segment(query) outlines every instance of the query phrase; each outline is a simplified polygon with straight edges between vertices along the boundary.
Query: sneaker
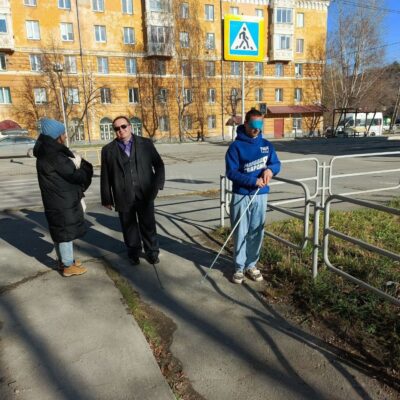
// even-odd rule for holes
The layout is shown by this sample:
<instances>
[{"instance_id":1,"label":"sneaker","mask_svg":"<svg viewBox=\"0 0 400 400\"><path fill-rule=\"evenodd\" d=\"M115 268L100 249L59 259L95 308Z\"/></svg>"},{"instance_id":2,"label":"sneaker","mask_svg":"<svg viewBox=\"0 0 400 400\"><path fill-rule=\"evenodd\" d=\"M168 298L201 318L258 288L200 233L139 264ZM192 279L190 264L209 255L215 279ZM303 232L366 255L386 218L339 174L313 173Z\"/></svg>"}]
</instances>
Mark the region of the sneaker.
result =
<instances>
[{"instance_id":1,"label":"sneaker","mask_svg":"<svg viewBox=\"0 0 400 400\"><path fill-rule=\"evenodd\" d=\"M153 264L158 264L160 262L159 258L157 254L147 254L146 257L146 259L149 263L155 265Z\"/></svg>"},{"instance_id":2,"label":"sneaker","mask_svg":"<svg viewBox=\"0 0 400 400\"><path fill-rule=\"evenodd\" d=\"M81 275L87 272L87 269L85 268L81 265L76 265L75 263L68 267L64 267L62 274L65 277L69 277L75 275Z\"/></svg>"},{"instance_id":3,"label":"sneaker","mask_svg":"<svg viewBox=\"0 0 400 400\"><path fill-rule=\"evenodd\" d=\"M58 260L58 265L57 270L61 273L62 273L65 267L61 260ZM78 266L81 266L82 265L80 260L74 260L74 264Z\"/></svg>"},{"instance_id":4,"label":"sneaker","mask_svg":"<svg viewBox=\"0 0 400 400\"><path fill-rule=\"evenodd\" d=\"M235 272L232 278L232 281L237 284L241 284L243 282L244 278L244 274L242 272L238 271L236 272Z\"/></svg>"},{"instance_id":5,"label":"sneaker","mask_svg":"<svg viewBox=\"0 0 400 400\"><path fill-rule=\"evenodd\" d=\"M261 282L259 281L263 281L263 277L260 271L255 267L254 267L246 270L246 274L254 281Z\"/></svg>"}]
</instances>

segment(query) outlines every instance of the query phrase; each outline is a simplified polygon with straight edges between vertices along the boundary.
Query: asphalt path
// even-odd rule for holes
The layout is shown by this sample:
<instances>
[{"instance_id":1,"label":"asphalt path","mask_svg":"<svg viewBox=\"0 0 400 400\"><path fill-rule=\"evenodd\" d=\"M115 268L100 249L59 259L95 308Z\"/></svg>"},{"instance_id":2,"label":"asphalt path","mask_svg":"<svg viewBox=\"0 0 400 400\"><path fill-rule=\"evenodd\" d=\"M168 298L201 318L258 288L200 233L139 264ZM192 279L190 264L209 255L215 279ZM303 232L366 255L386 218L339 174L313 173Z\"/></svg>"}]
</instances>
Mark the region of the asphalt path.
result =
<instances>
[{"instance_id":1,"label":"asphalt path","mask_svg":"<svg viewBox=\"0 0 400 400\"><path fill-rule=\"evenodd\" d=\"M229 143L190 143L188 144L156 144L158 150L162 156L166 165L166 181L164 190L159 193L160 197L192 194L193 193L219 190L220 175L225 173L224 157ZM358 139L324 139L281 141L274 142L281 160L308 159L312 160L284 163L280 176L291 179L309 178L316 175L316 159L320 164L327 163L334 157L352 154L358 154L400 151L400 140L386 140L382 138L362 138ZM0 162L0 210L41 206L41 199L35 169L35 159L23 158L2 158ZM399 155L381 157L338 159L334 162L334 174L338 175L361 172L377 172L363 177L357 176L335 179L332 185L336 193L392 187L399 183L399 172L382 173L378 171L400 168ZM100 169L96 167L92 184L86 193L87 203L99 204ZM273 190L275 198L290 197L299 191L294 187L281 185ZM96 165L98 159L97 150L86 151L86 157ZM315 190L315 187L311 181L307 183L312 194ZM379 198L382 194L374 196Z\"/></svg>"}]
</instances>

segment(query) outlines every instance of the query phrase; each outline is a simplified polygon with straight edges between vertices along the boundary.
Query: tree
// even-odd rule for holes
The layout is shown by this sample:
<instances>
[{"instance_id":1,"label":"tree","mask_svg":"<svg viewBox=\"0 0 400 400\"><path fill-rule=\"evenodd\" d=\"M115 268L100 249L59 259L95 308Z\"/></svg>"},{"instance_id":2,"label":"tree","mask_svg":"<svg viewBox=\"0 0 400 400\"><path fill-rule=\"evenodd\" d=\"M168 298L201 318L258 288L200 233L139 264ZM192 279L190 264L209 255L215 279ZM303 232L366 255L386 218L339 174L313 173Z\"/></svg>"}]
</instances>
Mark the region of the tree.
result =
<instances>
[{"instance_id":1,"label":"tree","mask_svg":"<svg viewBox=\"0 0 400 400\"><path fill-rule=\"evenodd\" d=\"M379 4L376 0L371 0L368 7L345 8L338 2L338 21L337 28L328 41L328 60L324 82L324 102L331 108L362 107L367 94L380 78L381 74L369 75L368 71L378 66L384 55L384 49L381 45L380 29L382 24L383 14L377 13L376 8Z\"/></svg>"},{"instance_id":2,"label":"tree","mask_svg":"<svg viewBox=\"0 0 400 400\"><path fill-rule=\"evenodd\" d=\"M63 54L54 38L50 37L47 46L41 48L40 57L40 70L38 76L32 79L31 77L25 77L22 89L19 94L22 98L26 100L16 111L17 115L24 115L25 119L28 119L29 126L36 128L38 122L41 117L45 116L61 120L63 120L63 108L61 100L61 96L63 97L64 109L67 121L67 126L69 120L74 117L78 122L68 130L68 135L70 140L74 140L78 131L90 109L94 107L101 99L101 92L102 86L97 84L94 74L89 64L86 66L81 66L81 71L78 71L78 67L75 63L73 72L71 72L71 65L66 65ZM38 102L34 95L34 89L43 88L46 94L46 101ZM77 92L79 101L77 101L75 94ZM112 90L110 89L109 95L112 95ZM78 90L74 93L72 89ZM83 96L79 96L82 92Z\"/></svg>"}]
</instances>

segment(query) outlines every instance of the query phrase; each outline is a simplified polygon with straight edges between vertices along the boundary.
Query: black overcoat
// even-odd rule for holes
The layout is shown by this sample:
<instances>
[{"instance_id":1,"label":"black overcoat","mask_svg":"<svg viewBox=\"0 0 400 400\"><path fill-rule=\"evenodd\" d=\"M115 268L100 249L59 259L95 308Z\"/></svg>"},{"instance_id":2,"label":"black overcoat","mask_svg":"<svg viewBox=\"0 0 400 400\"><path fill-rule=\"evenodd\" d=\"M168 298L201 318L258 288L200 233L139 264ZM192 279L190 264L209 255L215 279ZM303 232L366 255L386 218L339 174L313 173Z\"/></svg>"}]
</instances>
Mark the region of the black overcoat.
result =
<instances>
[{"instance_id":1,"label":"black overcoat","mask_svg":"<svg viewBox=\"0 0 400 400\"><path fill-rule=\"evenodd\" d=\"M101 201L103 206L113 205L117 211L125 212L129 211L130 205L126 202L128 188L125 187L129 181L125 179L124 173L124 169L119 152L122 152L116 139L103 147L101 155ZM163 190L165 179L165 173L164 164L153 143L150 139L137 136L133 136L132 150L135 154L137 162L138 182L138 189L139 189L144 201L153 201L159 190Z\"/></svg>"},{"instance_id":2,"label":"black overcoat","mask_svg":"<svg viewBox=\"0 0 400 400\"><path fill-rule=\"evenodd\" d=\"M93 174L93 168L91 164L82 158L81 166L78 170L68 157L74 157L73 153L66 147L50 137L44 135L40 135L34 147L34 154L37 159L36 164L39 184L46 216L48 222L50 234L54 242L58 243L71 241L84 235L86 231L86 226L81 201L84 196L84 192L90 185Z\"/></svg>"}]
</instances>

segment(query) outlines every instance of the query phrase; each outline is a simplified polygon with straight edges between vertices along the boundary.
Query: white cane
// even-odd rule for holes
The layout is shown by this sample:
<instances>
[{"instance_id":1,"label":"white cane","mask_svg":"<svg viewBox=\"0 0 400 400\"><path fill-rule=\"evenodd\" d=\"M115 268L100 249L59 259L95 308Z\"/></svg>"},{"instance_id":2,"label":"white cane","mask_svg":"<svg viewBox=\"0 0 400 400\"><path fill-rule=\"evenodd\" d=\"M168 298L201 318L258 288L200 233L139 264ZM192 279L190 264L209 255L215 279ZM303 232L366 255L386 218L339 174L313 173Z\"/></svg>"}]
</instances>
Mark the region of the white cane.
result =
<instances>
[{"instance_id":1,"label":"white cane","mask_svg":"<svg viewBox=\"0 0 400 400\"><path fill-rule=\"evenodd\" d=\"M202 279L201 284L206 279L207 279L209 273L217 261L229 240L237 228L240 222L255 198L261 188L258 188L250 200L250 201L243 213L241 215L239 219L236 223L222 247L210 266L209 269Z\"/></svg>"}]
</instances>

